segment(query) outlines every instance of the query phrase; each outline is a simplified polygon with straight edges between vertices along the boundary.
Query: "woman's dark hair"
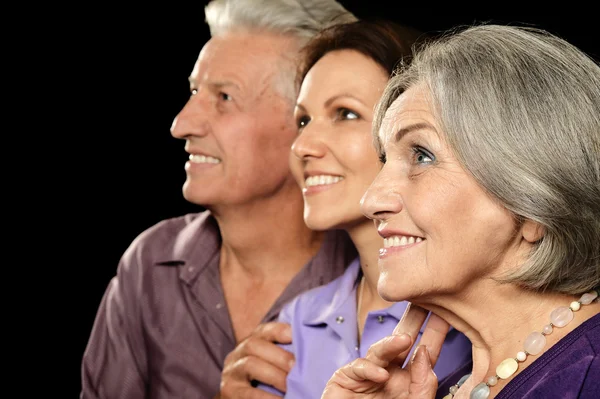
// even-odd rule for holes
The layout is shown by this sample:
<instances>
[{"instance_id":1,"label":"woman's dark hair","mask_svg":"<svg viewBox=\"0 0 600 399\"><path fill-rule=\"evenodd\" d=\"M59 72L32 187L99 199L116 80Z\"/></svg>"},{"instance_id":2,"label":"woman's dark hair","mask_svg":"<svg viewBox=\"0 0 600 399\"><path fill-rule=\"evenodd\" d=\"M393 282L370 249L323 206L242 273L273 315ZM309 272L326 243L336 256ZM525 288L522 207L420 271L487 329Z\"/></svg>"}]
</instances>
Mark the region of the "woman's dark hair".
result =
<instances>
[{"instance_id":1,"label":"woman's dark hair","mask_svg":"<svg viewBox=\"0 0 600 399\"><path fill-rule=\"evenodd\" d=\"M342 50L355 50L372 59L380 65L391 75L399 63L408 63L415 47L426 40L429 36L416 29L387 20L379 19L364 20L336 25L322 31L302 48L303 62L300 66L298 73L298 87L310 69L318 60L331 51Z\"/></svg>"}]
</instances>

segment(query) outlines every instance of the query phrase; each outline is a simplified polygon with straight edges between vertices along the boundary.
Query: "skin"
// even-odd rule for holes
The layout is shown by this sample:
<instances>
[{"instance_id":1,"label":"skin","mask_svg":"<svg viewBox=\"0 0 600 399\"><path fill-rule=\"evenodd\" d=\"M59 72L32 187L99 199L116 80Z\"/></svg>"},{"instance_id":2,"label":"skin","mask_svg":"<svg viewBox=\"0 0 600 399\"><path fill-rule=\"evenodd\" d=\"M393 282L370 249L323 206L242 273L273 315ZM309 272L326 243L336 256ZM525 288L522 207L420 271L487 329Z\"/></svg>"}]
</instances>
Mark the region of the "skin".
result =
<instances>
[{"instance_id":1,"label":"skin","mask_svg":"<svg viewBox=\"0 0 600 399\"><path fill-rule=\"evenodd\" d=\"M299 129L298 136L293 144L290 159L291 170L303 192L304 202L304 220L310 228L321 230L338 228L352 230L354 226L371 225L360 210L360 199L382 167L371 143L372 139L370 132L373 115L373 108L387 82L386 73L376 62L358 52L351 50L341 50L328 53L313 66L303 81L296 105L295 116ZM341 179L335 183L307 187L306 178L314 175L328 175Z\"/></svg>"},{"instance_id":2,"label":"skin","mask_svg":"<svg viewBox=\"0 0 600 399\"><path fill-rule=\"evenodd\" d=\"M514 284L498 284L494 278L522 264L534 243L542 237L543 229L536 223L527 220L521 223L485 192L468 172L461 167L446 142L445 135L436 122L426 87L416 84L403 93L389 108L379 134L385 153L386 163L363 198L362 209L367 216L374 220L380 234L387 238L400 232L420 237L421 241L404 248L381 248L379 260L381 272L378 288L382 296L391 300L407 300L432 312L467 336L473 344L473 375L460 387L454 399L467 398L474 386L490 377L499 363L522 349L522 341L531 333L548 324L551 311L576 299L571 296L553 293L538 293L523 289ZM389 374L385 367L400 351L398 343L388 337L375 344L371 354L338 370L328 384L328 393L322 398L434 398L434 380L425 378L430 369L427 362L420 361L419 373ZM571 323L547 336L546 350L579 325L600 311L600 304L594 303L580 309ZM490 397L494 397L510 380L501 380L493 389ZM536 357L532 356L519 366L517 374L529 365ZM430 386L413 389L414 384L420 381Z\"/></svg>"},{"instance_id":3,"label":"skin","mask_svg":"<svg viewBox=\"0 0 600 399\"><path fill-rule=\"evenodd\" d=\"M292 115L294 105L276 90L273 83L281 63L279 52L290 51L292 44L289 39L273 35L251 35L240 32L211 38L202 49L190 76L191 97L173 121L171 129L172 136L186 140L185 149L188 153L208 156L218 159L220 163L186 163L186 180L183 187L184 197L191 202L203 205L218 212L220 208L234 205L248 207L277 195L283 191L297 192L297 188L286 164L289 149L297 133Z\"/></svg>"}]
</instances>

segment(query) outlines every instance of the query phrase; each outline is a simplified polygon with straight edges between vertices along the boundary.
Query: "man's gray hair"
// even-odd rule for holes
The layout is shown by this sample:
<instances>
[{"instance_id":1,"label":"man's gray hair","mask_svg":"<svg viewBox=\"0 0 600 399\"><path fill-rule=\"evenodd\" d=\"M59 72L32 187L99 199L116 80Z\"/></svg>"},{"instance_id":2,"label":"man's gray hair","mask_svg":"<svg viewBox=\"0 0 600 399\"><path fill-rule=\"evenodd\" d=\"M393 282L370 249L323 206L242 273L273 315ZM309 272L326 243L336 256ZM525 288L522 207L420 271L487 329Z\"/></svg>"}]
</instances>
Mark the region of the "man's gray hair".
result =
<instances>
[{"instance_id":1,"label":"man's gray hair","mask_svg":"<svg viewBox=\"0 0 600 399\"><path fill-rule=\"evenodd\" d=\"M216 36L234 29L243 28L254 30L264 30L276 33L289 34L308 40L321 30L333 24L352 22L358 19L336 0L213 0L205 8L205 16L212 36Z\"/></svg>"},{"instance_id":2,"label":"man's gray hair","mask_svg":"<svg viewBox=\"0 0 600 399\"><path fill-rule=\"evenodd\" d=\"M205 17L212 37L219 36L232 32L250 32L267 33L287 36L293 39L297 47L291 47L289 52L281 55L281 64L277 66L279 71L275 84L279 92L294 105L298 90L296 76L300 61L298 57L301 47L322 30L333 25L357 21L355 16L336 0L212 0L205 8Z\"/></svg>"}]
</instances>

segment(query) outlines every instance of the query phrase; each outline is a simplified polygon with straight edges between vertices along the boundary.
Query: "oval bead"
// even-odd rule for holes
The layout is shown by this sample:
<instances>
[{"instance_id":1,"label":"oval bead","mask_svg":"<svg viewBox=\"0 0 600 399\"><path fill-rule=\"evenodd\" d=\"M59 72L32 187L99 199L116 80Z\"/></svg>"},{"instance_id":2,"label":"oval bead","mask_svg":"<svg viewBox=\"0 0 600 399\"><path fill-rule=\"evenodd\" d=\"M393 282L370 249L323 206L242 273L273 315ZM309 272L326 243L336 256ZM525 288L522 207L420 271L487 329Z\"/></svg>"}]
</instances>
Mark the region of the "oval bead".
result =
<instances>
[{"instance_id":1,"label":"oval bead","mask_svg":"<svg viewBox=\"0 0 600 399\"><path fill-rule=\"evenodd\" d=\"M461 378L457 383L458 386L460 387L471 375L471 373L469 373L467 374L462 377Z\"/></svg>"},{"instance_id":2,"label":"oval bead","mask_svg":"<svg viewBox=\"0 0 600 399\"><path fill-rule=\"evenodd\" d=\"M453 397L453 395L451 394L449 394L445 396L441 399L452 399Z\"/></svg>"},{"instance_id":3,"label":"oval bead","mask_svg":"<svg viewBox=\"0 0 600 399\"><path fill-rule=\"evenodd\" d=\"M595 291L591 291L591 292L583 294L579 301L581 304L586 305L590 304L592 301L598 297L598 293Z\"/></svg>"},{"instance_id":4,"label":"oval bead","mask_svg":"<svg viewBox=\"0 0 600 399\"><path fill-rule=\"evenodd\" d=\"M551 316L550 314L550 319L553 325L559 327L563 327L573 320L574 316L573 312L568 306L562 306L552 311Z\"/></svg>"},{"instance_id":5,"label":"oval bead","mask_svg":"<svg viewBox=\"0 0 600 399\"><path fill-rule=\"evenodd\" d=\"M511 377L518 369L518 365L517 361L513 358L507 358L498 365L496 369L496 374L499 378L503 379L507 379Z\"/></svg>"},{"instance_id":6,"label":"oval bead","mask_svg":"<svg viewBox=\"0 0 600 399\"><path fill-rule=\"evenodd\" d=\"M472 390L470 395L470 399L487 399L489 396L490 392L490 388L484 383L479 383L481 384L476 385L474 389Z\"/></svg>"},{"instance_id":7,"label":"oval bead","mask_svg":"<svg viewBox=\"0 0 600 399\"><path fill-rule=\"evenodd\" d=\"M542 333L538 332L533 332L525 339L523 347L526 352L532 355L537 355L542 351L546 344L546 338Z\"/></svg>"}]
</instances>

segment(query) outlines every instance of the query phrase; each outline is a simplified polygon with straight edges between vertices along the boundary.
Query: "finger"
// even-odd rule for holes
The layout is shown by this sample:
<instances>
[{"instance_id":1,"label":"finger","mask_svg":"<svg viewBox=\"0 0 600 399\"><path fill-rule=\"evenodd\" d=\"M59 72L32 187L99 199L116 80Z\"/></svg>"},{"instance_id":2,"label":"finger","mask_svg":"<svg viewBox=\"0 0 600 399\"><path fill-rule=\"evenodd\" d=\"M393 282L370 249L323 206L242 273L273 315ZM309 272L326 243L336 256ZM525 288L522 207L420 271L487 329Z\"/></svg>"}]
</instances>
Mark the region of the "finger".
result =
<instances>
[{"instance_id":1,"label":"finger","mask_svg":"<svg viewBox=\"0 0 600 399\"><path fill-rule=\"evenodd\" d=\"M420 306L409 303L401 319L393 331L393 335L408 334L415 343L417 339L420 331L429 314L429 312ZM398 354L398 358L395 362L403 363L409 354L411 347L408 347L406 350Z\"/></svg>"},{"instance_id":2,"label":"finger","mask_svg":"<svg viewBox=\"0 0 600 399\"><path fill-rule=\"evenodd\" d=\"M409 388L409 395L411 399L430 399L435 398L438 385L438 381L433 371L427 348L423 345L419 345L415 351L415 355L411 362L410 373L411 380Z\"/></svg>"},{"instance_id":3,"label":"finger","mask_svg":"<svg viewBox=\"0 0 600 399\"><path fill-rule=\"evenodd\" d=\"M245 357L257 357L287 372L290 370L294 363L294 355L290 352L279 346L274 342L287 343L292 341L288 338L291 334L291 330L289 325L284 323L273 322L261 325L250 335L239 344L237 345L235 349L226 356L224 363L224 368L236 362Z\"/></svg>"},{"instance_id":4,"label":"finger","mask_svg":"<svg viewBox=\"0 0 600 399\"><path fill-rule=\"evenodd\" d=\"M377 366L383 368L387 367L392 363L397 363L396 359L397 359L400 353L408 352L412 344L412 340L410 336L406 334L400 335L393 335L385 337L374 343L368 350L365 359ZM399 365L401 366L403 362L403 359Z\"/></svg>"},{"instance_id":5,"label":"finger","mask_svg":"<svg viewBox=\"0 0 600 399\"><path fill-rule=\"evenodd\" d=\"M257 336L269 341L285 344L291 343L292 339L291 327L288 323L278 322L266 322L268 323L263 323L256 327L252 334L253 335Z\"/></svg>"},{"instance_id":6,"label":"finger","mask_svg":"<svg viewBox=\"0 0 600 399\"><path fill-rule=\"evenodd\" d=\"M337 370L332 376L328 382L324 391L324 397L326 392L330 392L328 397L335 397L330 394L339 390L339 388L353 392L368 392L377 384L387 381L389 377L388 371L372 362L364 358L359 358L344 366Z\"/></svg>"},{"instance_id":7,"label":"finger","mask_svg":"<svg viewBox=\"0 0 600 399\"><path fill-rule=\"evenodd\" d=\"M236 399L240 398L251 399L281 399L280 395L273 394L263 390L248 386L241 386L233 390L225 391L227 390L222 390L220 394L219 399ZM217 397L213 398L217 399Z\"/></svg>"},{"instance_id":8,"label":"finger","mask_svg":"<svg viewBox=\"0 0 600 399\"><path fill-rule=\"evenodd\" d=\"M256 356L246 356L231 364L228 364L223 370L221 380L221 391L229 392L232 390L237 390L241 387L250 388L253 381L259 381L265 384L270 385L282 392L286 392L286 382L288 371L279 367L271 362Z\"/></svg>"},{"instance_id":9,"label":"finger","mask_svg":"<svg viewBox=\"0 0 600 399\"><path fill-rule=\"evenodd\" d=\"M419 345L424 345L427 349L429 361L430 361L434 368L443 347L444 342L449 330L450 326L444 319L433 313L431 313L428 320L421 337L419 341Z\"/></svg>"}]
</instances>

